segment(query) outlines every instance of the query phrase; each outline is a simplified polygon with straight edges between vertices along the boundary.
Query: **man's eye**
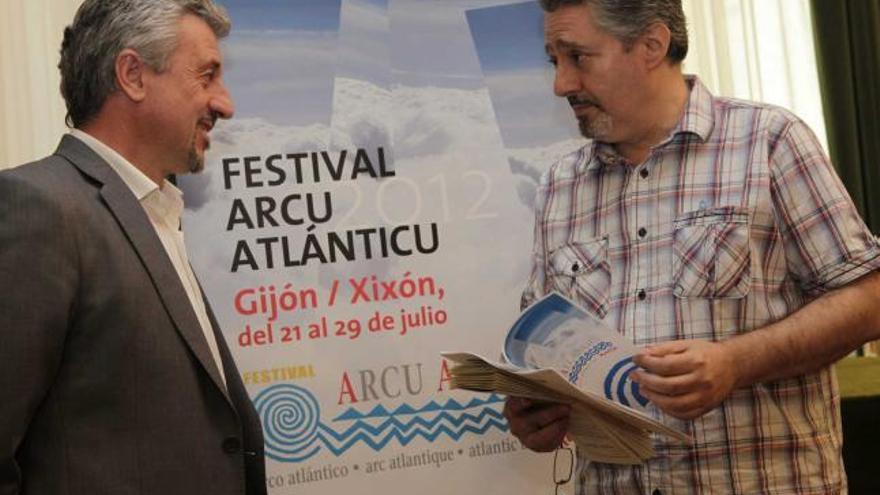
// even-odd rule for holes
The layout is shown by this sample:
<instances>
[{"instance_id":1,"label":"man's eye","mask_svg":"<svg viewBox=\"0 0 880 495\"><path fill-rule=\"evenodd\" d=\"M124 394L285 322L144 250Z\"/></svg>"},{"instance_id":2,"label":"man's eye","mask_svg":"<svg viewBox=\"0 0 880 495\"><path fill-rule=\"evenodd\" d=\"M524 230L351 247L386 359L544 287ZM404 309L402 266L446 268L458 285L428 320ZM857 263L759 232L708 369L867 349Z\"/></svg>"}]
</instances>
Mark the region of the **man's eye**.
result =
<instances>
[{"instance_id":1,"label":"man's eye","mask_svg":"<svg viewBox=\"0 0 880 495\"><path fill-rule=\"evenodd\" d=\"M557 60L555 57L551 57L547 59L547 62L551 65L555 67L557 66Z\"/></svg>"}]
</instances>

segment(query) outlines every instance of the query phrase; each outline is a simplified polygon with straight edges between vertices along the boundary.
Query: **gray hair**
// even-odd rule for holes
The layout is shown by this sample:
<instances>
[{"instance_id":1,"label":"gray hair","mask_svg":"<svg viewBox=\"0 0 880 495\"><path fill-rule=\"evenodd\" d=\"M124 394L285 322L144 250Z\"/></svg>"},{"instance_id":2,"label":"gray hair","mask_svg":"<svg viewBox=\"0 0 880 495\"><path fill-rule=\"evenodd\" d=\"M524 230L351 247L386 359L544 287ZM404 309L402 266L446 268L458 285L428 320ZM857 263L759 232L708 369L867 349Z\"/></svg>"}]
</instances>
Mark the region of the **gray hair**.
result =
<instances>
[{"instance_id":1,"label":"gray hair","mask_svg":"<svg viewBox=\"0 0 880 495\"><path fill-rule=\"evenodd\" d=\"M660 22L666 25L671 33L670 45L666 55L667 59L674 63L682 62L688 53L688 38L687 27L681 0L540 0L542 8L551 13L560 7L572 5L588 5L594 10L596 26L620 40L628 49L652 23Z\"/></svg>"},{"instance_id":2,"label":"gray hair","mask_svg":"<svg viewBox=\"0 0 880 495\"><path fill-rule=\"evenodd\" d=\"M226 11L209 0L85 0L78 10L73 23L64 30L59 66L61 77L61 92L67 107L66 121L69 126L78 127L92 120L99 112L108 96L116 90L115 59L123 49L129 48L136 51L153 70L160 72L166 69L171 54L176 48L179 19L187 14L194 15L205 21L219 39L229 34L231 24Z\"/></svg>"}]
</instances>

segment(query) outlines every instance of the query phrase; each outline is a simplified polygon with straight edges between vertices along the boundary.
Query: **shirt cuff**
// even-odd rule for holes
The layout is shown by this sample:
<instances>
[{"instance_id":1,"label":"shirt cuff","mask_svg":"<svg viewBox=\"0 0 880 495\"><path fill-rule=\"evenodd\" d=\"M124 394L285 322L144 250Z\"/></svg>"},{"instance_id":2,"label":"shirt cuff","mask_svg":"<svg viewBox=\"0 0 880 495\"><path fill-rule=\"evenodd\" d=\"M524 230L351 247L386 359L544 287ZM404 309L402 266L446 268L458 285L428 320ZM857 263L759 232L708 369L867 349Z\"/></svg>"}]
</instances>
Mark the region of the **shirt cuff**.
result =
<instances>
[{"instance_id":1,"label":"shirt cuff","mask_svg":"<svg viewBox=\"0 0 880 495\"><path fill-rule=\"evenodd\" d=\"M814 280L804 283L803 288L806 293L815 296L844 286L874 271L880 270L880 242L876 242L869 249L856 256L836 265L827 267L820 271Z\"/></svg>"}]
</instances>

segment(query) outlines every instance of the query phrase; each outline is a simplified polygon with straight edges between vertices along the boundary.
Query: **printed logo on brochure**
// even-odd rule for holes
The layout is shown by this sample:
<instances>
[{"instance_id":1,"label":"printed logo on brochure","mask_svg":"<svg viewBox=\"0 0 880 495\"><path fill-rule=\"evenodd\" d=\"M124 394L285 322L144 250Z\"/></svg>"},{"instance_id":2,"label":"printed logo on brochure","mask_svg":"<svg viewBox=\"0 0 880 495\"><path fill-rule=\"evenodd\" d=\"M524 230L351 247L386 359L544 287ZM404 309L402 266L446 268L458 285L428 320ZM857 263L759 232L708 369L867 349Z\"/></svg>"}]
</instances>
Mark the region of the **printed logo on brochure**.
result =
<instances>
[{"instance_id":1,"label":"printed logo on brochure","mask_svg":"<svg viewBox=\"0 0 880 495\"><path fill-rule=\"evenodd\" d=\"M578 379L583 369L593 360L598 357L602 357L616 351L618 348L613 342L607 341L601 341L584 351L581 355L575 362L569 372L568 380L572 383L577 383Z\"/></svg>"},{"instance_id":2,"label":"printed logo on brochure","mask_svg":"<svg viewBox=\"0 0 880 495\"><path fill-rule=\"evenodd\" d=\"M606 398L622 404L629 407L646 407L648 403L647 399L639 393L638 384L631 379L631 373L639 368L633 361L633 357L628 357L616 363L609 371L604 382L604 393Z\"/></svg>"}]
</instances>

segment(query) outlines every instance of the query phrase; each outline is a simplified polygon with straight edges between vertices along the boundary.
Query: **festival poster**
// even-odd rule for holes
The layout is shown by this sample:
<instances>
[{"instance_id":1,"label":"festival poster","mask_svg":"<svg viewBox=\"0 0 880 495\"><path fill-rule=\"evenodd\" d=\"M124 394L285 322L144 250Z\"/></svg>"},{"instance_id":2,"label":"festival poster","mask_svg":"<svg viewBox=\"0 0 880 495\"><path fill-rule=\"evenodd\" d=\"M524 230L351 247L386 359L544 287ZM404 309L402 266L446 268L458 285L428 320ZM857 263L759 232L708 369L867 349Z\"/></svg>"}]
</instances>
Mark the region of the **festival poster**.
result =
<instances>
[{"instance_id":1,"label":"festival poster","mask_svg":"<svg viewBox=\"0 0 880 495\"><path fill-rule=\"evenodd\" d=\"M491 356L499 354L505 332L519 312L519 295L528 275L532 237L534 174L515 170L488 81L490 72L483 68L467 12L497 3L489 0L221 0L233 17L234 31L222 45L226 58L225 78L236 103L236 118L216 125L204 174L180 178L187 205L183 226L192 260L262 420L266 434L267 480L271 494L360 492L401 493L417 488L433 494L528 494L552 488L552 455L531 454L508 433L501 397L450 390L441 351L465 349Z\"/></svg>"}]
</instances>

